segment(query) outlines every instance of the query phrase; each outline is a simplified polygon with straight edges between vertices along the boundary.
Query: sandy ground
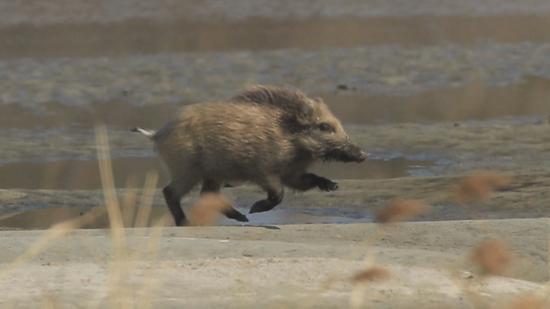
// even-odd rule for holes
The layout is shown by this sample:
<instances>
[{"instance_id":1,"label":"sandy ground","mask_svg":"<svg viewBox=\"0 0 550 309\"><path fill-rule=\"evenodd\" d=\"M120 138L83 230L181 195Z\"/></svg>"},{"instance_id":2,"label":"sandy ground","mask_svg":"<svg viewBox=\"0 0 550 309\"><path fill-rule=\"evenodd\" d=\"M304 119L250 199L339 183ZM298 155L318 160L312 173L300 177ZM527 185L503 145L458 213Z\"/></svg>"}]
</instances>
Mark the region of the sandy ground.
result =
<instances>
[{"instance_id":1,"label":"sandy ground","mask_svg":"<svg viewBox=\"0 0 550 309\"><path fill-rule=\"evenodd\" d=\"M409 223L382 229L375 224L321 225L297 225L241 227L164 228L160 237L155 237L156 229L126 229L126 257L123 263L116 263L116 252L108 230L78 230L65 237L49 243L49 248L25 264L10 266L11 262L47 232L41 231L5 231L0 234L0 285L3 296L0 301L1 306L35 307L39 304L63 304L87 307L93 305L108 305L110 301L120 301L143 305L150 303L155 307L177 307L186 306L204 308L219 306L230 307L340 307L361 299L374 308L437 308L443 306L454 308L470 308L476 299L484 304L501 305L518 295L530 292L541 292L548 277L548 245L550 226L548 219L514 219L489 221L453 221ZM515 253L514 265L504 277L481 278L467 262L469 250L486 237L498 237L506 240ZM385 267L392 273L390 279L354 288L347 278L366 267L370 263ZM114 290L117 296L109 298Z\"/></svg>"},{"instance_id":2,"label":"sandy ground","mask_svg":"<svg viewBox=\"0 0 550 309\"><path fill-rule=\"evenodd\" d=\"M384 1L374 0L232 1L202 0L36 1L0 1L0 258L0 307L121 307L125 305L180 308L243 307L344 307L354 302L377 308L505 308L513 298L525 293L549 294L549 282L550 198L550 117L550 67L549 2L545 0L406 0ZM288 84L325 99L356 142L372 154L373 161L386 162L395 173L373 179L373 170L366 165L321 170L322 174L341 180L337 192L287 193L284 202L270 213L251 216L249 225L196 228L126 229L124 245L117 245L108 229L81 229L57 239L56 230L11 230L16 229L44 229L63 220L74 218L104 203L98 182L94 125L104 122L108 127L117 187L122 201L142 198L140 188L148 170L160 171L150 144L140 136L129 134L128 128L138 125L156 129L184 103L225 99L249 83ZM477 169L499 170L514 177L512 183L482 202L459 206L453 201L452 189L464 174ZM512 267L501 277L483 278L468 261L469 250L485 238L503 239L514 251ZM374 213L395 198L422 199L434 208L413 222L382 229L371 222ZM265 194L253 186L243 186L223 190L242 212ZM387 280L355 287L348 278L372 264L387 268L392 276ZM158 190L153 199L152 218L157 219L167 212ZM110 224L105 214L86 227L104 228ZM37 254L28 260L20 257L25 251ZM186 207L196 198L196 194L184 198Z\"/></svg>"}]
</instances>

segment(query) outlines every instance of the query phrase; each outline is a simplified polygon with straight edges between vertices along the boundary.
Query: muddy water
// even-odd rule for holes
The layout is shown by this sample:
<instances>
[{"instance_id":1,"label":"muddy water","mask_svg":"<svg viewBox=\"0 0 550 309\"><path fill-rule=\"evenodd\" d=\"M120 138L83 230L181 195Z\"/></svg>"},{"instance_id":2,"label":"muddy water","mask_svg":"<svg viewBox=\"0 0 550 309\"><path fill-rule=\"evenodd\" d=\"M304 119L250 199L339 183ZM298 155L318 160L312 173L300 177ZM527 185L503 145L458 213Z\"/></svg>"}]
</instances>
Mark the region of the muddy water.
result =
<instances>
[{"instance_id":1,"label":"muddy water","mask_svg":"<svg viewBox=\"0 0 550 309\"><path fill-rule=\"evenodd\" d=\"M482 120L503 117L517 116L550 115L550 79L531 76L517 83L498 86L490 85L482 80L475 80L463 86L439 88L415 94L401 95L365 94L354 89L352 85L340 84L329 92L313 93L323 98L343 123L366 124L430 121L441 121ZM139 125L150 128L158 128L170 118L185 102L178 104L154 104L141 106L130 103L111 102L90 104L85 107L54 103L44 104L40 112L13 104L0 105L0 128L38 129L43 128L54 128L62 126L73 126L91 128L98 123L104 123L118 127L129 128Z\"/></svg>"},{"instance_id":2,"label":"muddy water","mask_svg":"<svg viewBox=\"0 0 550 309\"><path fill-rule=\"evenodd\" d=\"M541 116L550 115L550 79L529 77L520 83L500 86L488 86L484 81L476 80L462 87L444 88L435 89L410 96L358 95L351 91L342 91L321 95L330 104L336 115L342 118L345 122L359 124L440 121L485 120L495 118L515 116Z\"/></svg>"},{"instance_id":3,"label":"muddy water","mask_svg":"<svg viewBox=\"0 0 550 309\"><path fill-rule=\"evenodd\" d=\"M44 189L67 190L92 190L101 188L101 183L98 166L98 162L94 160L59 160L52 162L23 162L0 165L0 187L7 188ZM142 158L125 158L121 159L113 159L112 162L115 179L115 183L117 187L132 187L145 178L147 173L156 171L160 173L162 168L158 160Z\"/></svg>"},{"instance_id":4,"label":"muddy water","mask_svg":"<svg viewBox=\"0 0 550 309\"><path fill-rule=\"evenodd\" d=\"M454 42L470 44L489 38L497 42L546 42L550 40L550 33L543 30L550 28L550 15L508 15L504 16L431 16L350 18L320 18L301 20L289 20L284 22L263 18L253 18L242 21L178 21L164 22L143 20L139 19L121 22L105 23L65 23L42 25L23 24L0 27L0 57L9 57L96 56L167 52L193 52L243 50L265 50L287 48L316 49L326 47L351 47L369 44L387 44L420 45Z\"/></svg>"},{"instance_id":5,"label":"muddy water","mask_svg":"<svg viewBox=\"0 0 550 309\"><path fill-rule=\"evenodd\" d=\"M550 11L550 4L545 0L462 0L458 2L453 0L398 0L390 1L368 0L342 0L337 2L330 0L280 0L275 2L270 0L234 0L229 2L206 0L183 1L175 0L160 0L152 2L145 0L120 0L107 2L100 0L51 0L46 2L38 0L8 1L0 3L0 20L7 24L16 24L27 23L39 25L67 22L101 22L106 23L138 18L159 21L180 20L222 20L226 22L244 20L254 17L268 18L281 21L299 19L335 17L347 17L368 18L384 16L484 16L520 14L529 15L538 15Z\"/></svg>"},{"instance_id":6,"label":"muddy water","mask_svg":"<svg viewBox=\"0 0 550 309\"><path fill-rule=\"evenodd\" d=\"M101 182L99 174L97 160L59 160L52 162L22 162L0 165L0 188L9 189L41 189L64 190L88 190L101 189ZM392 178L409 176L413 173L433 166L433 162L426 160L409 160L402 158L389 159L369 160L360 164L326 163L315 166L312 170L330 178L339 179L369 179ZM113 170L116 186L121 188L134 186L142 182L148 172L155 172L163 174L163 168L157 159L151 158L120 158L112 160ZM159 186L163 185L169 180L161 176Z\"/></svg>"},{"instance_id":7,"label":"muddy water","mask_svg":"<svg viewBox=\"0 0 550 309\"><path fill-rule=\"evenodd\" d=\"M550 47L550 12L519 9L496 10L479 14L453 13L454 5L440 1L435 11L421 9L422 14L385 14L340 14L323 10L319 16L301 4L297 17L287 12L274 18L263 13L228 18L217 11L203 19L175 14L175 18L149 18L141 14L103 19L94 7L94 18L57 18L49 3L47 19L37 23L32 19L0 24L0 101L0 132L8 132L0 168L0 188L75 190L93 190L101 187L92 141L94 124L103 123L115 131L135 126L158 128L182 105L198 101L225 98L247 83L290 84L324 98L338 117L358 130L370 125L451 121L451 125L472 119L489 120L498 117L533 116L545 123L550 112L550 61L546 55ZM334 179L370 179L430 175L436 162L429 160L409 160L412 156L380 156L360 164L320 164L313 170ZM150 143L140 144L121 134L114 149L129 150L122 155L115 154L113 161L116 186L121 188L139 186L148 171L162 171L159 161L150 157ZM255 224L314 223L341 223L370 220L369 214L359 210L344 215L333 209L297 209L282 209L253 216ZM72 208L58 208L46 207L0 218L0 227L19 228L46 228L55 223L80 216L83 211L76 205ZM24 141L38 133L57 139L49 144L46 140L34 148ZM107 217L102 217L87 227L107 227ZM153 208L153 218L159 218L166 212L164 208ZM54 149L58 143L68 149L62 153ZM494 157L496 163L516 158ZM468 159L475 160L475 149L470 149ZM396 149L375 149L391 154ZM339 2L338 7L359 3ZM342 7L338 12L355 11ZM159 185L167 181L161 177Z\"/></svg>"},{"instance_id":8,"label":"muddy water","mask_svg":"<svg viewBox=\"0 0 550 309\"><path fill-rule=\"evenodd\" d=\"M269 212L249 215L252 225L260 225L264 226L286 224L307 224L334 223L339 224L350 223L367 222L372 221L372 217L367 214L361 214L355 213L348 216L341 215L337 210L329 209L324 209L321 211L309 211L297 208L275 209ZM0 229L46 229L55 224L70 220L74 220L80 218L88 211L95 211L102 212L99 210L83 210L76 208L58 208L44 208L15 213L0 215ZM146 225L139 226L152 226L160 224L164 226L169 226L173 225L168 209L164 207L152 207ZM104 213L91 222L81 227L83 228L109 228L109 217ZM137 219L136 213L128 214L123 213L126 227L134 227ZM225 225L241 225L241 223L225 218L219 218L218 224ZM247 209L239 209L240 212L246 213Z\"/></svg>"}]
</instances>

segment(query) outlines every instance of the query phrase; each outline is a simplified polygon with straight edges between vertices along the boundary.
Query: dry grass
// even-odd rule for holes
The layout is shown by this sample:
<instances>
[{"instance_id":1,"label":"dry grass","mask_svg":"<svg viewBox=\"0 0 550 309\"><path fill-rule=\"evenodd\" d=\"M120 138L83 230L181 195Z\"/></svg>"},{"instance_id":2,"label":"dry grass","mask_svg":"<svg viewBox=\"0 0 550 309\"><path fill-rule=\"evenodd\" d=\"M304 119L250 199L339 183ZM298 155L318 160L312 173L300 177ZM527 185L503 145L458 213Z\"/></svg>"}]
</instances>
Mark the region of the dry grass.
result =
<instances>
[{"instance_id":1,"label":"dry grass","mask_svg":"<svg viewBox=\"0 0 550 309\"><path fill-rule=\"evenodd\" d=\"M155 192L156 186L158 179L158 173L148 173L146 177L143 193L139 205L139 209L136 216L134 223L134 227L143 227L147 226L148 221L151 214L151 209Z\"/></svg>"},{"instance_id":2,"label":"dry grass","mask_svg":"<svg viewBox=\"0 0 550 309\"><path fill-rule=\"evenodd\" d=\"M502 275L509 267L513 259L512 253L508 247L503 241L496 239L488 239L483 241L476 247L472 250L470 257L471 261L485 274L492 275Z\"/></svg>"},{"instance_id":3,"label":"dry grass","mask_svg":"<svg viewBox=\"0 0 550 309\"><path fill-rule=\"evenodd\" d=\"M136 260L150 260L153 265L158 251L158 245L162 232L162 228L165 224L166 217L162 218L153 224L147 236L148 241L144 245L144 252L129 253L126 242L124 223L129 224L134 216L137 200L134 193L128 193L123 197L121 206L115 188L109 151L107 130L103 127L99 127L96 131L99 167L105 200L105 208L98 207L75 219L59 223L51 227L22 254L0 270L0 277L5 275L30 261L39 254L45 251L56 241L67 235L72 231L95 221L107 211L109 219L111 236L113 243L113 255L109 263L107 283L108 295L106 300L109 308L151 308L151 290L158 282L152 278L152 269L149 273L147 282L141 287L129 284L128 279L132 272ZM156 174L150 174L147 178L136 219L135 226L145 226L149 219L157 178ZM57 299L50 297L45 293L43 306L49 308L62 308L63 304ZM104 300L99 296L91 297L91 302L85 306L89 307L99 307ZM138 254L142 254L141 258Z\"/></svg>"},{"instance_id":4,"label":"dry grass","mask_svg":"<svg viewBox=\"0 0 550 309\"><path fill-rule=\"evenodd\" d=\"M121 208L116 193L112 166L110 158L110 154L107 131L105 127L98 127L96 130L96 138L99 167L102 185L110 226L111 235L113 242L113 259L110 264L107 283L110 294L109 299L110 307L117 307L124 308L133 306L125 300L130 299L131 292L123 283L129 272L128 264L124 262L128 259L128 255Z\"/></svg>"},{"instance_id":5,"label":"dry grass","mask_svg":"<svg viewBox=\"0 0 550 309\"><path fill-rule=\"evenodd\" d=\"M133 220L134 226L145 227L150 219L151 209L158 176L152 173L147 176L139 204L135 193L127 193L120 204L115 188L109 152L108 136L105 128L97 128L97 139L99 166L105 198L105 208L109 217L111 235L113 242L113 258L110 262L109 275L106 283L109 293L106 299L110 308L152 308L152 293L157 286L162 284L159 278L154 278L153 267L144 275L148 280L141 286L131 286L128 282L137 260L150 260L153 265L156 260L165 217L156 222L148 234L148 240L144 245L143 258L137 256L138 253L129 253L126 244L125 229ZM48 248L51 242L96 219L104 210L98 208L77 219L58 224L49 229L44 236L31 245L27 251L5 268L0 270L0 276L20 266ZM471 251L470 260L481 269L484 274L499 275L504 274L512 261L512 254L504 242L488 238ZM493 190L511 185L511 178L490 172L478 172L467 177L460 182L455 191L457 198L465 202L488 198ZM372 283L388 280L392 275L387 269L371 263L369 267L348 277L342 279L353 284L353 289L349 299L351 307L358 308L363 306ZM231 206L230 201L218 194L203 195L188 211L188 218L191 225L212 225L217 223L222 212ZM422 201L410 199L394 199L376 214L376 221L383 224L405 221L430 211L431 207ZM548 308L548 301L538 296L526 295L513 301L509 308L533 309L538 308ZM63 307L57 298L44 298L44 306L50 308ZM92 307L99 307L102 300L98 295ZM474 303L482 304L481 300ZM378 229L383 231L383 225Z\"/></svg>"},{"instance_id":6,"label":"dry grass","mask_svg":"<svg viewBox=\"0 0 550 309\"><path fill-rule=\"evenodd\" d=\"M151 302L153 290L163 283L159 278L154 278L154 267L149 267L145 274L148 279L141 287L131 283L129 279L135 268L137 261L149 260L152 266L155 262L158 254L158 248L163 228L169 219L166 215L151 224L152 228L145 231L147 240L142 250L129 252L126 240L125 226L145 227L149 225L152 205L158 178L157 173L151 173L147 175L144 188L139 203L135 192L127 192L120 201L116 191L110 155L107 130L103 127L97 127L96 132L97 150L99 167L105 201L105 207L97 207L85 214L73 220L62 222L53 226L21 255L0 270L0 277L20 267L44 251L56 241L78 228L92 223L107 212L109 220L109 228L113 245L112 257L109 261L108 276L105 283L108 291L106 299L102 299L99 295L92 297L88 307L100 307L102 302L107 301L108 308L149 308L153 306ZM215 194L209 194L201 197L189 212L189 220L192 225L210 225L215 224L224 210L231 206L230 202L222 196ZM64 307L60 300L51 298L45 292L44 306L50 308Z\"/></svg>"},{"instance_id":7,"label":"dry grass","mask_svg":"<svg viewBox=\"0 0 550 309\"><path fill-rule=\"evenodd\" d=\"M388 270L382 267L376 266L367 269L359 272L353 275L350 279L351 282L355 284L365 283L369 282L386 280L390 278L391 274Z\"/></svg>"},{"instance_id":8,"label":"dry grass","mask_svg":"<svg viewBox=\"0 0 550 309\"><path fill-rule=\"evenodd\" d=\"M527 295L522 295L513 300L507 308L510 309L545 309L550 308L550 300L548 297L544 297L532 294L525 294Z\"/></svg>"},{"instance_id":9,"label":"dry grass","mask_svg":"<svg viewBox=\"0 0 550 309\"><path fill-rule=\"evenodd\" d=\"M231 208L231 203L224 197L219 194L206 194L200 197L200 198L189 210L187 215L189 224L195 226L199 226L212 225L217 224L219 220L223 211L227 209Z\"/></svg>"},{"instance_id":10,"label":"dry grass","mask_svg":"<svg viewBox=\"0 0 550 309\"><path fill-rule=\"evenodd\" d=\"M430 211L431 207L422 201L409 199L395 199L389 202L388 206L378 211L375 218L376 222L386 224L395 222L399 222L409 220L419 215L426 213Z\"/></svg>"},{"instance_id":11,"label":"dry grass","mask_svg":"<svg viewBox=\"0 0 550 309\"><path fill-rule=\"evenodd\" d=\"M44 251L55 241L67 235L72 231L78 228L94 221L100 216L104 214L104 210L97 208L76 219L63 222L55 225L48 229L44 236L40 238L29 246L27 250L3 268L0 268L0 277L4 276L21 266L30 261L39 254Z\"/></svg>"},{"instance_id":12,"label":"dry grass","mask_svg":"<svg viewBox=\"0 0 550 309\"><path fill-rule=\"evenodd\" d=\"M488 199L494 190L500 189L508 187L513 182L511 177L494 172L486 171L477 171L467 176L463 179L453 188L454 198L459 203L468 203Z\"/></svg>"},{"instance_id":13,"label":"dry grass","mask_svg":"<svg viewBox=\"0 0 550 309\"><path fill-rule=\"evenodd\" d=\"M350 308L363 308L371 293L369 288L370 284L377 283L382 281L387 280L391 277L390 271L382 267L371 264L375 261L370 261L368 266L363 270L356 273L349 278L349 280L353 285L350 296L349 302ZM374 256L371 256L370 259L374 260Z\"/></svg>"}]
</instances>

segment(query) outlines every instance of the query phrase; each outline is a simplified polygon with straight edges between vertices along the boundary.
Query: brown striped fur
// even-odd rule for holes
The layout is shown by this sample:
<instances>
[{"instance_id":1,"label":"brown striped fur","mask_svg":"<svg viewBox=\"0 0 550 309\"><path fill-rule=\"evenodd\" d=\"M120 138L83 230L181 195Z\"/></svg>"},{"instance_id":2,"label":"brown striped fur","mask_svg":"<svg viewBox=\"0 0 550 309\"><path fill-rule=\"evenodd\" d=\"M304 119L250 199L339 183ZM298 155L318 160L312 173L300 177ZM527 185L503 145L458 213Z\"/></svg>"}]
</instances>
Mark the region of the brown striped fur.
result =
<instances>
[{"instance_id":1,"label":"brown striped fur","mask_svg":"<svg viewBox=\"0 0 550 309\"><path fill-rule=\"evenodd\" d=\"M299 190L306 190L316 187L327 191L337 189L337 184L327 179L307 172L308 167L316 160L363 161L366 156L359 147L351 143L339 120L332 114L326 104L320 99L310 98L301 92L283 88L264 86L254 86L227 101L194 104L184 107L174 120L168 123L151 137L155 144L160 156L171 174L172 181L164 190L165 198L177 224L185 224L185 217L179 205L180 199L198 184L202 183L202 193L218 192L224 183L230 181L247 181L257 184L268 193L267 199L259 201L253 205L250 212L266 211L276 206L283 199L283 185ZM229 217L241 221L247 221L247 217L231 207L225 214Z\"/></svg>"}]
</instances>

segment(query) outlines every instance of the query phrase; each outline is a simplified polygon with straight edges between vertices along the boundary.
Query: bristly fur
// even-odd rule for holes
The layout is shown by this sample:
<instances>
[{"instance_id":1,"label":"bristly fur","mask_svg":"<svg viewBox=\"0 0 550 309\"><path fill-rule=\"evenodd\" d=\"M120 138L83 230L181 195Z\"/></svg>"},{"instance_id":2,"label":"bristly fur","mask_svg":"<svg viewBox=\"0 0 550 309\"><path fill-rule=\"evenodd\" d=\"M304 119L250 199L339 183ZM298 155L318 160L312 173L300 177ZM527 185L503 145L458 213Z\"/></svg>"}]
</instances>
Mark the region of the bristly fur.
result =
<instances>
[{"instance_id":1,"label":"bristly fur","mask_svg":"<svg viewBox=\"0 0 550 309\"><path fill-rule=\"evenodd\" d=\"M303 191L317 187L323 190L335 190L338 185L328 179L307 172L308 167L316 160L361 161L365 159L365 155L358 146L352 143L339 121L322 100L310 98L300 91L268 86L255 86L242 92L228 101L194 104L184 107L177 117L168 123L156 133L139 128L135 130L153 139L158 152L171 174L172 182L162 191L177 224L185 224L185 216L180 208L180 199L185 195L197 184L202 182L202 193L217 193L226 182L247 181L257 184L268 193L268 198L255 203L250 212L266 211L280 203L283 197L283 186ZM225 216L246 222L246 217L231 207Z\"/></svg>"},{"instance_id":2,"label":"bristly fur","mask_svg":"<svg viewBox=\"0 0 550 309\"><path fill-rule=\"evenodd\" d=\"M248 88L239 94L233 97L231 101L242 102L247 102L270 105L283 110L282 118L285 123L285 128L291 131L297 131L305 129L307 125L315 121L315 104L322 101L309 98L306 94L298 90L292 90L280 87L270 86L256 85Z\"/></svg>"},{"instance_id":3,"label":"bristly fur","mask_svg":"<svg viewBox=\"0 0 550 309\"><path fill-rule=\"evenodd\" d=\"M280 87L272 86L255 85L249 87L232 98L233 101L240 101L253 102L263 104L271 104L278 107L293 108L301 108L304 102L306 102L309 98L302 92L298 90L292 90Z\"/></svg>"}]
</instances>

